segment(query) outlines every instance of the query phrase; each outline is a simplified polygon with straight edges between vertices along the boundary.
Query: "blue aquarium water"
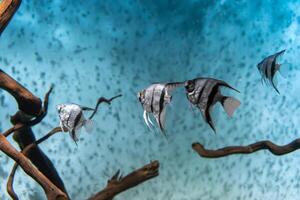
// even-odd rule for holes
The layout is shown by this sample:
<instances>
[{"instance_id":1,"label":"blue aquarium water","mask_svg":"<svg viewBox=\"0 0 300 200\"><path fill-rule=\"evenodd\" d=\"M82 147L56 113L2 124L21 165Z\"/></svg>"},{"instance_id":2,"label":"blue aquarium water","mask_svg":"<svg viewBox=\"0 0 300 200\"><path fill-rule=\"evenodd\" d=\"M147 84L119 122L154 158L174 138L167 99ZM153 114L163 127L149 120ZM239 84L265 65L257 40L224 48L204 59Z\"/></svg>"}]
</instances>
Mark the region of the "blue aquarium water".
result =
<instances>
[{"instance_id":1,"label":"blue aquarium water","mask_svg":"<svg viewBox=\"0 0 300 200\"><path fill-rule=\"evenodd\" d=\"M51 84L55 85L50 101L48 114L41 124L32 128L36 136L40 138L53 128L59 125L59 119L56 108L56 104L72 102L93 107L99 96L111 97L120 93L124 96L114 101L111 106L102 105L94 120L94 131L90 133L82 132L77 147L67 133L57 134L40 146L53 162L63 181L71 198L75 200L83 200L105 187L108 179L119 169L126 174L154 160L160 160L160 172L159 176L119 195L114 199L121 200L190 200L299 199L299 177L300 152L296 151L280 157L275 156L268 151L261 151L247 155L236 155L215 159L201 158L191 147L192 143L199 142L209 149L216 149L231 145L245 145L261 140L268 139L282 146L299 137L300 59L300 2L295 0L277 1L193 0L106 0L72 1L68 0L36 1L23 0L19 10L0 38L0 67L39 97L43 97ZM203 120L199 110L191 108L186 98L184 88L180 88L173 93L173 100L167 111L166 121L167 139L156 130L150 131L144 123L143 110L136 97L137 92L156 82L183 81L198 77L212 77L223 80L241 91L241 94L223 88L222 92L236 96L242 103L232 118L228 118L219 103L213 110L213 118L217 133L215 134ZM285 54L281 57L282 71L275 76L280 95L270 86L263 85L256 65L265 57L286 48ZM42 188L19 168L15 178L15 190L21 199L39 200L45 198ZM14 99L4 91L0 91L0 131L6 130L11 126L9 118L18 109ZM13 164L10 158L0 153L0 199L9 199L6 189L6 181ZM12 138L8 139L17 147Z\"/></svg>"}]
</instances>

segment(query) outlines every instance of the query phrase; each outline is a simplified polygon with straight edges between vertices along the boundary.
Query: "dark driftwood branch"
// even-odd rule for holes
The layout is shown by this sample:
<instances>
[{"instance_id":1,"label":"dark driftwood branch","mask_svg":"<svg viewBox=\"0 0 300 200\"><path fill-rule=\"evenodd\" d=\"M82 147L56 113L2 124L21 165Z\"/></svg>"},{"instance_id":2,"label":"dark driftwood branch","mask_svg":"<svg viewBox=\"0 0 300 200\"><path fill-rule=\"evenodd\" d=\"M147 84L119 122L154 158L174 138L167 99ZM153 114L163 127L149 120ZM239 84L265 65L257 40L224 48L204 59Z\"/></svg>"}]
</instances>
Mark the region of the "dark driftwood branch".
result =
<instances>
[{"instance_id":1,"label":"dark driftwood branch","mask_svg":"<svg viewBox=\"0 0 300 200\"><path fill-rule=\"evenodd\" d=\"M29 153L31 149L35 147L46 140L50 137L57 133L62 132L61 128L60 127L56 127L43 137L31 144L27 146L22 151L22 152L25 156ZM13 184L15 173L19 165L17 164L19 163L15 163L12 169L8 179L7 186L7 191L9 195L10 195L13 200L18 200L18 196L17 195L14 191L13 186Z\"/></svg>"},{"instance_id":2,"label":"dark driftwood branch","mask_svg":"<svg viewBox=\"0 0 300 200\"><path fill-rule=\"evenodd\" d=\"M15 124L14 126L9 129L5 132L2 134L6 137L13 133L13 132L21 130L26 127L31 127L41 122L47 114L48 110L48 107L49 97L53 89L53 85L52 85L49 90L46 94L44 98L44 103L40 114L34 119L30 121L22 121L22 113L18 112L13 116L11 118L11 122ZM21 121L23 122L20 122Z\"/></svg>"},{"instance_id":3,"label":"dark driftwood branch","mask_svg":"<svg viewBox=\"0 0 300 200\"><path fill-rule=\"evenodd\" d=\"M24 87L17 82L12 78L0 69L0 88L5 90L11 94L16 100L20 111L27 115L34 117L38 116L42 110L42 104L41 99L35 96Z\"/></svg>"},{"instance_id":4,"label":"dark driftwood branch","mask_svg":"<svg viewBox=\"0 0 300 200\"><path fill-rule=\"evenodd\" d=\"M250 154L260 150L268 150L273 154L279 156L287 154L299 149L300 149L300 139L297 139L286 145L281 146L277 145L270 141L261 141L245 146L230 146L223 148L215 150L211 150L205 149L206 148L202 145L203 144L197 143L192 144L192 147L200 156L208 158L216 158L223 157L234 154Z\"/></svg>"},{"instance_id":5,"label":"dark driftwood branch","mask_svg":"<svg viewBox=\"0 0 300 200\"><path fill-rule=\"evenodd\" d=\"M14 96L17 102L20 110L11 118L11 120L14 126L12 128L5 132L5 136L7 136L14 131L14 139L19 145L22 150L28 145L35 142L35 138L30 126L34 125L40 122L45 116L47 112L48 100L50 94L52 90L52 87L45 96L44 107L41 106L41 100L25 88L4 72L0 69L0 88L5 90ZM39 147L35 146L27 155L31 162L37 167L40 172L44 175L55 185L62 191L67 194L66 190L63 183L56 170L49 158L43 153ZM32 120L31 117L37 117Z\"/></svg>"},{"instance_id":6,"label":"dark driftwood branch","mask_svg":"<svg viewBox=\"0 0 300 200\"><path fill-rule=\"evenodd\" d=\"M88 200L112 200L116 195L140 184L159 175L159 163L158 161L154 161L152 162L137 170L136 170L124 177L120 176L120 171L117 172L108 182L106 188L99 192L95 195L89 198Z\"/></svg>"},{"instance_id":7,"label":"dark driftwood branch","mask_svg":"<svg viewBox=\"0 0 300 200\"><path fill-rule=\"evenodd\" d=\"M46 116L48 109L49 96L53 88L52 86L49 91L46 94L44 100L44 105L41 114L33 120L25 123L23 124L19 123L9 130L13 130L10 132L8 131L5 133L10 133L13 131L16 131L21 129L25 127L30 127L28 126L34 125L38 123ZM51 131L43 137L36 141L26 146L22 151L22 152L25 156L29 156L28 155L32 149L37 147L37 145L38 145L46 140L53 135L59 132L62 132L61 127L56 127ZM18 200L18 197L13 188L13 185L15 173L18 167L18 163L15 163L11 171L7 184L7 191L13 200ZM91 116L89 118L91 120L97 111L100 104L103 103L111 104L111 101L116 98L120 97L123 95L118 95L108 99L101 97L99 98L95 107L95 109ZM17 126L17 125L21 125L22 126ZM5 135L7 134L2 134Z\"/></svg>"},{"instance_id":8,"label":"dark driftwood branch","mask_svg":"<svg viewBox=\"0 0 300 200\"><path fill-rule=\"evenodd\" d=\"M0 4L0 35L4 30L11 19L19 7L21 2L21 0L2 0L2 2Z\"/></svg>"},{"instance_id":9,"label":"dark driftwood branch","mask_svg":"<svg viewBox=\"0 0 300 200\"><path fill-rule=\"evenodd\" d=\"M14 126L10 129L4 133L7 137L10 133L14 132L13 138L18 144L22 150L28 145L36 141L35 137L30 127L38 123L45 117L47 113L48 103L48 99L53 87L46 93L44 101L44 105L42 108L41 100L35 96L29 91L11 77L1 70L0 71L0 88L4 89L8 92L13 95L17 102L20 110L13 116L11 117L11 121ZM30 152L26 155L30 160L38 169L41 172L54 184L61 190L67 194L64 184L54 166L50 160L37 145ZM33 116L35 119L31 120Z\"/></svg>"},{"instance_id":10,"label":"dark driftwood branch","mask_svg":"<svg viewBox=\"0 0 300 200\"><path fill-rule=\"evenodd\" d=\"M110 105L112 100L113 100L122 96L123 95L118 95L116 96L115 96L109 99L103 98L105 97L100 97L97 102L97 103L93 112L90 116L89 119L92 119L97 112L100 104L102 103L106 103Z\"/></svg>"},{"instance_id":11,"label":"dark driftwood branch","mask_svg":"<svg viewBox=\"0 0 300 200\"><path fill-rule=\"evenodd\" d=\"M8 156L17 162L27 174L40 184L49 200L67 199L67 196L48 179L37 169L33 166L29 160L21 153L16 150L7 140L1 133L0 135L0 150L6 154Z\"/></svg>"}]
</instances>

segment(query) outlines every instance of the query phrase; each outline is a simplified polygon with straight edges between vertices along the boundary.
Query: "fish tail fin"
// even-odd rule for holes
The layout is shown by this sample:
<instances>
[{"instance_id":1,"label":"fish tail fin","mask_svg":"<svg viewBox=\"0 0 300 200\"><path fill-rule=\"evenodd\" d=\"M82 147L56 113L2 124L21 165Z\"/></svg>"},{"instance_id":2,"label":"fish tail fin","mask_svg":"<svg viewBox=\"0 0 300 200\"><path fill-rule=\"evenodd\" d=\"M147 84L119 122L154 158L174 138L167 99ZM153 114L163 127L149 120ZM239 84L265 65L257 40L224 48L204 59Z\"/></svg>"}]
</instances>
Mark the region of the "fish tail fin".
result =
<instances>
[{"instance_id":1,"label":"fish tail fin","mask_svg":"<svg viewBox=\"0 0 300 200\"><path fill-rule=\"evenodd\" d=\"M225 96L222 100L221 103L225 111L228 115L230 117L232 117L234 112L235 112L236 109L240 106L241 102L233 97L229 97Z\"/></svg>"},{"instance_id":2,"label":"fish tail fin","mask_svg":"<svg viewBox=\"0 0 300 200\"><path fill-rule=\"evenodd\" d=\"M94 121L90 119L86 119L88 120L85 120L83 126L84 126L87 133L91 133L93 131L94 127Z\"/></svg>"}]
</instances>

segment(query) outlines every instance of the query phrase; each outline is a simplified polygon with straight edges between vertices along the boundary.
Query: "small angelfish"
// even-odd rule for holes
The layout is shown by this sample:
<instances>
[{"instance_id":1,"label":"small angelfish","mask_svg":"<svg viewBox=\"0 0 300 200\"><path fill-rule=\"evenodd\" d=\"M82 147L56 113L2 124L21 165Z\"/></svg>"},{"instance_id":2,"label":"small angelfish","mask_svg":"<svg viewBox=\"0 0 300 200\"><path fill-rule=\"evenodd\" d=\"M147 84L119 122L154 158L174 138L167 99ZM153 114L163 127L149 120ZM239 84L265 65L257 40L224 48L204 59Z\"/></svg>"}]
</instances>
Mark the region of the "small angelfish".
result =
<instances>
[{"instance_id":1,"label":"small angelfish","mask_svg":"<svg viewBox=\"0 0 300 200\"><path fill-rule=\"evenodd\" d=\"M143 117L146 124L149 128L151 128L150 124L153 125L153 123L149 117L149 113L152 113L161 131L164 133L165 128L164 127L164 123L166 110L166 106L171 102L172 98L171 94L170 93L176 88L180 86L183 86L184 83L176 82L172 83L157 83L153 84L139 92L138 92L137 96L140 102L143 107L144 111Z\"/></svg>"},{"instance_id":2,"label":"small angelfish","mask_svg":"<svg viewBox=\"0 0 300 200\"><path fill-rule=\"evenodd\" d=\"M92 129L92 120L88 119L87 120L84 116L83 111L94 111L94 109L82 106L75 104L72 103L68 104L61 104L57 105L57 109L59 114L60 122L60 126L63 131L66 130L69 132L71 137L75 142L77 145L78 138L78 134L81 128L84 126L87 132L90 132Z\"/></svg>"},{"instance_id":3,"label":"small angelfish","mask_svg":"<svg viewBox=\"0 0 300 200\"><path fill-rule=\"evenodd\" d=\"M238 108L241 103L236 99L232 97L222 95L219 87L226 87L238 92L240 92L229 85L225 82L220 80L209 78L197 78L195 79L186 81L185 83L186 95L191 104L196 106L200 111L206 123L212 128L214 132L216 132L211 116L210 112L213 106L218 102L220 102L227 114L231 117L236 109Z\"/></svg>"}]
</instances>

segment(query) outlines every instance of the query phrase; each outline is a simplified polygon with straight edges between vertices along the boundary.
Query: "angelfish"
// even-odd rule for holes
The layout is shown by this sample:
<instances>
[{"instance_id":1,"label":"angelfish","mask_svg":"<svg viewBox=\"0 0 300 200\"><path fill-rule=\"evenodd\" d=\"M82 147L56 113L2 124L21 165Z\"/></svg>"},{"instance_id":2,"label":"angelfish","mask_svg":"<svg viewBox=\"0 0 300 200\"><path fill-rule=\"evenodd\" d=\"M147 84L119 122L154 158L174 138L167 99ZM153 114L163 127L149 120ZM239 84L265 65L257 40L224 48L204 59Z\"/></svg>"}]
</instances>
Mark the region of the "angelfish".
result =
<instances>
[{"instance_id":1,"label":"angelfish","mask_svg":"<svg viewBox=\"0 0 300 200\"><path fill-rule=\"evenodd\" d=\"M171 94L170 93L176 88L180 86L183 86L184 83L176 82L172 83L157 83L153 84L139 92L138 92L137 96L144 110L143 115L144 120L146 124L150 129L152 124L153 127L153 123L148 115L152 113L161 131L164 133L164 123L166 110L166 106L171 102L172 98Z\"/></svg>"},{"instance_id":2,"label":"angelfish","mask_svg":"<svg viewBox=\"0 0 300 200\"><path fill-rule=\"evenodd\" d=\"M211 78L197 78L195 79L186 81L184 87L185 85L187 99L191 102L191 104L196 106L200 111L206 123L208 123L215 133L216 131L212 119L210 112L213 106L218 102L220 102L228 116L232 117L234 112L240 105L240 101L232 97L222 95L220 89L222 87L226 87L233 90L240 92L232 87L224 81Z\"/></svg>"},{"instance_id":3,"label":"angelfish","mask_svg":"<svg viewBox=\"0 0 300 200\"><path fill-rule=\"evenodd\" d=\"M83 113L83 111L93 111L94 109L82 106L75 104L72 103L68 104L60 104L56 106L59 115L60 121L60 126L62 130L69 133L71 137L77 145L78 138L78 134L81 128L84 126L87 132L90 132L92 128L92 120L90 119L86 119Z\"/></svg>"},{"instance_id":4,"label":"angelfish","mask_svg":"<svg viewBox=\"0 0 300 200\"><path fill-rule=\"evenodd\" d=\"M276 63L278 57L284 53L285 51L286 50L281 50L283 51L278 52L263 59L257 66L258 69L262 77L262 80L266 82L267 81L269 81L279 95L279 91L275 85L273 80L276 72L279 71L281 64Z\"/></svg>"}]
</instances>

